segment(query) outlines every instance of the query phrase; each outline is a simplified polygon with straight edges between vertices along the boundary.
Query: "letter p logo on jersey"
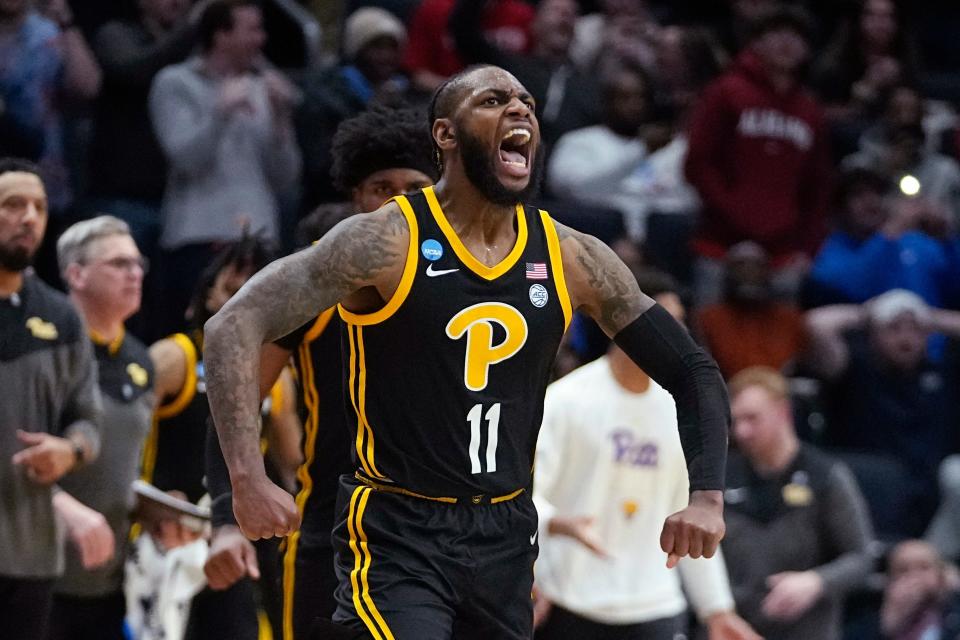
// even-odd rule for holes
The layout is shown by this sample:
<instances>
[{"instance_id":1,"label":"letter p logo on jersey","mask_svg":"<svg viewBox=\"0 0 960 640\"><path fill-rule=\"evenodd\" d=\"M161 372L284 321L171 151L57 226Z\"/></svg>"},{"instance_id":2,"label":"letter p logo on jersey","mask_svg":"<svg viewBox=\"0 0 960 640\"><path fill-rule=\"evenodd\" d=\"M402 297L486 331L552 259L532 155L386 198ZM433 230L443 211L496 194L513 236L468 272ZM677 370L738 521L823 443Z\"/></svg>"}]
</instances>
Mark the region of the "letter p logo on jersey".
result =
<instances>
[{"instance_id":1,"label":"letter p logo on jersey","mask_svg":"<svg viewBox=\"0 0 960 640\"><path fill-rule=\"evenodd\" d=\"M528 330L525 318L517 309L510 305L498 302L487 302L470 306L457 313L446 326L446 333L452 340L458 340L466 334L467 340L464 368L464 379L466 387L472 391L481 391L488 385L490 366L508 359L520 351L527 339ZM504 339L498 344L494 344L494 323L500 325L505 333Z\"/></svg>"}]
</instances>

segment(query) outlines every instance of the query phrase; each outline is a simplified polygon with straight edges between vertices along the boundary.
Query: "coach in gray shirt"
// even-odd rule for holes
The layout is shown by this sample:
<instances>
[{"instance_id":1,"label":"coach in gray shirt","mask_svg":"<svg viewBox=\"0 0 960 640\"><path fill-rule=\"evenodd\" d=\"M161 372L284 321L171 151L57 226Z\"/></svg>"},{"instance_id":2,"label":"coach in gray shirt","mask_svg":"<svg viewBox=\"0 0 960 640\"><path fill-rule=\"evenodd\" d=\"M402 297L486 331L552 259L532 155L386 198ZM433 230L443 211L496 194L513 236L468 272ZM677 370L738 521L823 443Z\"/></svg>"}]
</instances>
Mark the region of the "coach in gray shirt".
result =
<instances>
[{"instance_id":1,"label":"coach in gray shirt","mask_svg":"<svg viewBox=\"0 0 960 640\"><path fill-rule=\"evenodd\" d=\"M729 457L725 497L726 537L722 544L737 610L762 636L771 640L838 640L841 636L842 601L848 592L862 585L874 562L869 550L873 535L866 504L850 471L842 463L796 438L786 379L774 369L754 366L739 373L729 381L734 438L740 454Z\"/></svg>"},{"instance_id":2,"label":"coach in gray shirt","mask_svg":"<svg viewBox=\"0 0 960 640\"><path fill-rule=\"evenodd\" d=\"M33 640L44 637L49 612L53 579L63 571L64 557L51 497L53 484L73 469L93 461L98 454L99 436L96 426L100 409L92 349L77 315L66 298L26 270L43 237L47 221L47 196L36 166L23 161L0 159L0 618L4 640Z\"/></svg>"},{"instance_id":3,"label":"coach in gray shirt","mask_svg":"<svg viewBox=\"0 0 960 640\"><path fill-rule=\"evenodd\" d=\"M61 235L57 243L58 262L72 300L84 320L96 356L103 409L101 432L101 453L98 460L61 481L62 490L53 498L58 512L65 520L70 540L65 573L56 583L50 635L45 640L78 640L91 637L100 640L123 640L125 605L122 588L125 553L131 525L130 514L133 503L132 484L137 477L141 450L151 425L154 400L152 363L146 347L124 331L124 321L139 309L146 264L124 221L105 215L74 224Z\"/></svg>"}]
</instances>

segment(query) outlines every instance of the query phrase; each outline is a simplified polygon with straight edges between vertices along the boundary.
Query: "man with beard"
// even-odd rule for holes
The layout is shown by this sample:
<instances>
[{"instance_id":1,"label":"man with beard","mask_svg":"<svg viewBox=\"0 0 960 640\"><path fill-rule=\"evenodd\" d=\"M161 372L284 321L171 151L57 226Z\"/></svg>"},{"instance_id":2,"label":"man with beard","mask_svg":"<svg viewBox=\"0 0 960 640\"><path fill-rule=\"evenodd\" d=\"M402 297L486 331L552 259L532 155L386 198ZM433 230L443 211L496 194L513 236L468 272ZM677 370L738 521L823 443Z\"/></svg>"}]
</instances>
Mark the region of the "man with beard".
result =
<instances>
[{"instance_id":1,"label":"man with beard","mask_svg":"<svg viewBox=\"0 0 960 640\"><path fill-rule=\"evenodd\" d=\"M774 295L773 274L768 253L759 245L751 241L743 241L730 248L725 257L725 288L723 298L716 303L707 305L697 313L696 324L702 338L701 342L717 362L725 378L729 379L741 370L754 366L767 366L779 371L790 365L807 344L802 312L791 302L777 300Z\"/></svg>"},{"instance_id":2,"label":"man with beard","mask_svg":"<svg viewBox=\"0 0 960 640\"><path fill-rule=\"evenodd\" d=\"M298 488L296 501L302 518L302 528L287 540L283 566L283 639L305 639L315 618L330 619L337 605L333 595L337 587L330 533L336 521L335 506L340 474L354 470L350 455L355 437L341 408L344 391L341 340L342 322L333 307L320 313L292 333L263 348L260 369L261 392L267 394L284 366L292 360L299 384L298 402L303 422L302 454L304 462L297 474ZM424 112L376 106L340 124L333 138L334 164L330 175L341 192L350 195L349 211L317 210L298 226L306 246L321 237L348 214L374 211L393 195L415 192L436 182L438 175ZM259 574L253 545L240 532L233 514L228 473L212 427L208 436L206 475L212 501L213 532L210 555L204 569L212 589L225 589L247 575Z\"/></svg>"},{"instance_id":3,"label":"man with beard","mask_svg":"<svg viewBox=\"0 0 960 640\"><path fill-rule=\"evenodd\" d=\"M559 342L574 309L591 315L631 358L674 395L692 488L689 506L666 519L660 542L671 567L683 556L712 556L723 533L721 486L725 460L728 409L724 386L715 365L666 311L641 292L628 268L600 241L555 223L547 213L521 204L538 187L540 134L533 99L516 78L496 66L474 67L450 79L434 93L429 121L442 176L436 187L393 199L375 212L347 218L309 249L277 261L252 279L207 325L208 396L232 482L234 510L241 530L251 538L289 535L300 524L293 498L266 478L259 449L257 352L265 341L277 339L335 303L346 326L347 409L355 432L356 474L341 476L337 526L333 533L339 583L334 620L345 625L344 636L384 639L529 638L532 627L532 566L537 554L537 516L528 490L545 389Z\"/></svg>"},{"instance_id":4,"label":"man with beard","mask_svg":"<svg viewBox=\"0 0 960 640\"><path fill-rule=\"evenodd\" d=\"M95 459L99 448L98 421L99 405L93 349L80 320L67 299L27 270L42 240L47 222L47 196L36 166L21 160L1 159L0 164L0 387L4 388L0 408L0 619L4 626L4 637L13 640L33 640L44 637L52 598L53 580L64 570L64 555L52 502L53 484L67 473Z\"/></svg>"}]
</instances>

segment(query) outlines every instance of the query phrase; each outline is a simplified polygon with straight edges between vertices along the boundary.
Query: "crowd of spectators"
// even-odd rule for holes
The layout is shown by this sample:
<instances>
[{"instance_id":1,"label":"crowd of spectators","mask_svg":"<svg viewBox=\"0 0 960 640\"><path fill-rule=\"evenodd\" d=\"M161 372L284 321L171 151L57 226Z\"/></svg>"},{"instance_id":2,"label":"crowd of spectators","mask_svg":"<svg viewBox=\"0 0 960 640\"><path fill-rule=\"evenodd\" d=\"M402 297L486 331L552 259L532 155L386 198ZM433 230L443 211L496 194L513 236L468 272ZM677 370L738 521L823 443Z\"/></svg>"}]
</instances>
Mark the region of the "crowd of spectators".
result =
<instances>
[{"instance_id":1,"label":"crowd of spectators","mask_svg":"<svg viewBox=\"0 0 960 640\"><path fill-rule=\"evenodd\" d=\"M774 511L807 505L820 491L864 520L854 534L819 532L843 540L831 570L822 572L807 607L792 618L827 611L816 623L835 625L845 595L848 637L926 638L928 628L958 634L955 561L960 560L960 121L960 5L922 0L797 0L391 0L301 4L322 22L325 56L293 66L271 63L273 0L0 0L0 157L24 157L40 166L51 216L34 268L44 280L82 297L84 283L57 266L55 243L72 223L105 214L117 218L146 259L141 311L126 321L129 332L148 345L192 326L187 312L198 279L224 245L254 236L281 253L293 250L293 227L313 210L350 199L329 179L337 125L373 106L425 105L435 87L468 64L495 64L512 72L535 98L547 167L539 203L561 221L606 240L634 266L664 269L681 283L693 334L709 349L727 378L762 366L785 374L790 393L763 376L740 383L740 395L766 390L759 402L787 403L793 414L780 430L787 441L798 433L810 482L740 461L734 484L754 483L764 499L784 498ZM751 589L774 592L776 584L747 571L805 571L827 561L792 568L766 525L770 502L753 511L734 491L726 556L738 612L758 630L780 629L764 623L765 605ZM560 355L564 373L605 353L607 344L591 324L578 317ZM778 556L741 562L745 553ZM889 582L873 580L889 566Z\"/></svg>"}]
</instances>

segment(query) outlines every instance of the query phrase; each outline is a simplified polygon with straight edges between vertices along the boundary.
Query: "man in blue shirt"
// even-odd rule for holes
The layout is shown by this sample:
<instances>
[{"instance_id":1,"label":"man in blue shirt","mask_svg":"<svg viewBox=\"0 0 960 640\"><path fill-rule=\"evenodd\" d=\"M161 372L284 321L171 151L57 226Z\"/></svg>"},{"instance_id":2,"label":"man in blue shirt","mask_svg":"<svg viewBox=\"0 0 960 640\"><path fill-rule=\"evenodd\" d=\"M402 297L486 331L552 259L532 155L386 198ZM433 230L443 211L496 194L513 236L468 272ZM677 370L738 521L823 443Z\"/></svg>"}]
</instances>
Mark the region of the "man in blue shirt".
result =
<instances>
[{"instance_id":1,"label":"man in blue shirt","mask_svg":"<svg viewBox=\"0 0 960 640\"><path fill-rule=\"evenodd\" d=\"M825 242L815 260L807 287L808 306L839 303L860 303L892 289L900 288L914 292L932 306L951 307L960 299L960 242L947 217L921 197L884 198L888 185L879 174L864 168L853 168L843 174L838 190L839 210L835 229Z\"/></svg>"}]
</instances>

